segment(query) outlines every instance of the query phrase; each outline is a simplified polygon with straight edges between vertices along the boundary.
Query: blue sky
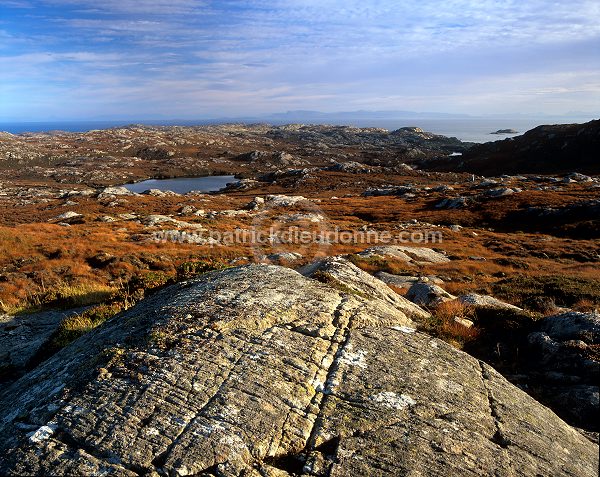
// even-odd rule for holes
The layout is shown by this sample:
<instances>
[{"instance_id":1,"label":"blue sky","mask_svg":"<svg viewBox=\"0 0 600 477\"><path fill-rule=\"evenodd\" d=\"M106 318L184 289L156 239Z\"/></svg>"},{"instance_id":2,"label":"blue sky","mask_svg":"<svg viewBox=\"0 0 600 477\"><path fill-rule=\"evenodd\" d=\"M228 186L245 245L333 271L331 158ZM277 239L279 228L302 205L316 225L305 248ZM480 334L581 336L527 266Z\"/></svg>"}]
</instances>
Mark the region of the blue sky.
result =
<instances>
[{"instance_id":1,"label":"blue sky","mask_svg":"<svg viewBox=\"0 0 600 477\"><path fill-rule=\"evenodd\" d=\"M600 112L600 2L596 0L551 1L531 0L480 1L330 0L221 0L0 0L0 120L195 118L264 114L299 109L327 111L372 110L403 110L482 114L538 113L563 114L572 111Z\"/></svg>"}]
</instances>

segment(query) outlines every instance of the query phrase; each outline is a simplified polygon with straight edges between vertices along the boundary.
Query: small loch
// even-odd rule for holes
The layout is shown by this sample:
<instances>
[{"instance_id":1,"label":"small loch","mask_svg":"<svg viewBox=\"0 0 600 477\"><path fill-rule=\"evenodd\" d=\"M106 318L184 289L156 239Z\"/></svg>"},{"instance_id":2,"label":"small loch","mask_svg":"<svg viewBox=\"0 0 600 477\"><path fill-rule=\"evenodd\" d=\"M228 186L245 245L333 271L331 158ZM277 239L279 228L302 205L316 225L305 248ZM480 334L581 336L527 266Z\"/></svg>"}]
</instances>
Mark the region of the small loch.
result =
<instances>
[{"instance_id":1,"label":"small loch","mask_svg":"<svg viewBox=\"0 0 600 477\"><path fill-rule=\"evenodd\" d=\"M237 179L232 175L216 176L194 177L166 179L151 179L135 183L125 184L123 186L132 192L141 193L150 189L158 189L162 191L170 191L182 194L192 191L209 192L214 192L223 189L227 184L237 182Z\"/></svg>"}]
</instances>

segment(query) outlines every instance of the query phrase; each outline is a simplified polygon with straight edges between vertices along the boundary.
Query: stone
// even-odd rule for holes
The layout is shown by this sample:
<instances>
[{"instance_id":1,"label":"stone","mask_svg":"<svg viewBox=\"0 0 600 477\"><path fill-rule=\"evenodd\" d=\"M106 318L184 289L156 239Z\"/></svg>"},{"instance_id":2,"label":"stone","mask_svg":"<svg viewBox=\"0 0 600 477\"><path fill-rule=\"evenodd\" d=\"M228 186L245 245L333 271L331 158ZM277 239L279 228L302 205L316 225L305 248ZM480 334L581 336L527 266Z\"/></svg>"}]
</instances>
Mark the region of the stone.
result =
<instances>
[{"instance_id":1,"label":"stone","mask_svg":"<svg viewBox=\"0 0 600 477\"><path fill-rule=\"evenodd\" d=\"M216 272L163 289L82 337L0 392L0 475L246 475L250 476L333 475L594 475L598 467L598 446L486 365L443 342L415 330L403 312L381 300L342 291L282 267L252 265Z\"/></svg>"},{"instance_id":2,"label":"stone","mask_svg":"<svg viewBox=\"0 0 600 477\"><path fill-rule=\"evenodd\" d=\"M430 306L435 306L443 302L456 299L456 297L450 294L437 285L427 283L417 282L411 286L406 295L406 298L419 305Z\"/></svg>"},{"instance_id":3,"label":"stone","mask_svg":"<svg viewBox=\"0 0 600 477\"><path fill-rule=\"evenodd\" d=\"M266 205L270 207L288 207L293 206L299 203L308 201L310 200L302 196L273 195L267 195L264 199Z\"/></svg>"},{"instance_id":4,"label":"stone","mask_svg":"<svg viewBox=\"0 0 600 477\"><path fill-rule=\"evenodd\" d=\"M29 364L66 317L82 311L82 309L60 311L48 311L28 314L12 315L0 315L0 381L15 377L23 373Z\"/></svg>"},{"instance_id":5,"label":"stone","mask_svg":"<svg viewBox=\"0 0 600 477\"><path fill-rule=\"evenodd\" d=\"M522 189L518 188L494 188L496 189L491 189L487 191L486 190L485 196L494 198L503 197L517 193L522 191Z\"/></svg>"},{"instance_id":6,"label":"stone","mask_svg":"<svg viewBox=\"0 0 600 477\"><path fill-rule=\"evenodd\" d=\"M67 211L53 218L52 220L56 220L69 223L68 222L68 221L77 220L83 218L83 214L77 213L73 211Z\"/></svg>"},{"instance_id":7,"label":"stone","mask_svg":"<svg viewBox=\"0 0 600 477\"><path fill-rule=\"evenodd\" d=\"M410 318L423 319L429 318L430 314L395 292L382 282L356 266L342 257L329 257L305 266L299 269L300 273L306 276L315 277L327 283L336 285L343 289L360 295L378 299L396 308Z\"/></svg>"},{"instance_id":8,"label":"stone","mask_svg":"<svg viewBox=\"0 0 600 477\"><path fill-rule=\"evenodd\" d=\"M401 288L409 288L418 282L441 284L444 284L443 280L436 276L431 275L429 276L418 276L396 275L381 271L375 273L375 277L387 284Z\"/></svg>"},{"instance_id":9,"label":"stone","mask_svg":"<svg viewBox=\"0 0 600 477\"><path fill-rule=\"evenodd\" d=\"M477 309L492 310L507 310L511 311L522 312L522 309L514 305L506 303L491 296L472 293L458 296L458 299L461 303L472 306Z\"/></svg>"},{"instance_id":10,"label":"stone","mask_svg":"<svg viewBox=\"0 0 600 477\"><path fill-rule=\"evenodd\" d=\"M450 261L450 259L442 253L437 252L432 249L424 247L412 247L395 245L393 246L377 246L371 247L357 254L361 257L372 257L376 256L385 258L388 257L403 260L409 263L421 264L434 263L446 263Z\"/></svg>"},{"instance_id":11,"label":"stone","mask_svg":"<svg viewBox=\"0 0 600 477\"><path fill-rule=\"evenodd\" d=\"M536 323L535 330L527 336L529 345L527 362L528 366L524 371L529 375L529 384L537 397L553 407L558 413L577 425L600 432L600 390L598 384L600 373L600 364L593 357L593 348L600 344L600 315L593 313L566 312L544 318Z\"/></svg>"},{"instance_id":12,"label":"stone","mask_svg":"<svg viewBox=\"0 0 600 477\"><path fill-rule=\"evenodd\" d=\"M442 201L435 205L436 208L447 209L455 209L468 207L469 199L465 197L458 197L454 198L446 198L442 200Z\"/></svg>"},{"instance_id":13,"label":"stone","mask_svg":"<svg viewBox=\"0 0 600 477\"><path fill-rule=\"evenodd\" d=\"M148 195L156 197L177 196L181 195L173 191L167 190L156 189L152 188L153 189L148 189L142 192L143 195Z\"/></svg>"},{"instance_id":14,"label":"stone","mask_svg":"<svg viewBox=\"0 0 600 477\"><path fill-rule=\"evenodd\" d=\"M179 222L175 219L164 215L153 214L145 217L141 219L141 223L146 226L151 227L166 223L171 224L175 224Z\"/></svg>"},{"instance_id":15,"label":"stone","mask_svg":"<svg viewBox=\"0 0 600 477\"><path fill-rule=\"evenodd\" d=\"M100 191L97 196L98 199L114 198L114 196L134 196L139 194L130 191L126 188L122 186L115 186L111 187L107 187Z\"/></svg>"},{"instance_id":16,"label":"stone","mask_svg":"<svg viewBox=\"0 0 600 477\"><path fill-rule=\"evenodd\" d=\"M261 197L255 197L253 200L248 203L245 207L245 209L250 210L257 210L263 206L265 202L265 199Z\"/></svg>"},{"instance_id":17,"label":"stone","mask_svg":"<svg viewBox=\"0 0 600 477\"><path fill-rule=\"evenodd\" d=\"M463 318L456 316L453 319L453 321L461 325L466 328L471 328L474 326L474 322L468 319Z\"/></svg>"},{"instance_id":18,"label":"stone","mask_svg":"<svg viewBox=\"0 0 600 477\"><path fill-rule=\"evenodd\" d=\"M188 215L193 214L196 210L196 208L192 206L188 205L184 205L186 206L182 206L178 211L179 214L182 215Z\"/></svg>"}]
</instances>

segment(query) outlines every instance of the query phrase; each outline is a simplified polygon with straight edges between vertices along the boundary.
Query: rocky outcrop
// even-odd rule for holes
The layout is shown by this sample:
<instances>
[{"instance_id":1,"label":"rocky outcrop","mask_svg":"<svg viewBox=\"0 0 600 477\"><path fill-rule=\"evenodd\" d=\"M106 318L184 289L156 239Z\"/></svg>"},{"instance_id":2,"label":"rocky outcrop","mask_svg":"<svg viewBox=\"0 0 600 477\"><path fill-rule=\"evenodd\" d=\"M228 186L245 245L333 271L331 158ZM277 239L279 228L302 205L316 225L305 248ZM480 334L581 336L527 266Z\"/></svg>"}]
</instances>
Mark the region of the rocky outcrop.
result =
<instances>
[{"instance_id":1,"label":"rocky outcrop","mask_svg":"<svg viewBox=\"0 0 600 477\"><path fill-rule=\"evenodd\" d=\"M462 303L471 306L479 310L503 310L517 312L522 312L522 309L514 305L502 301L488 295L482 295L474 293L470 293L461 296L457 299Z\"/></svg>"},{"instance_id":2,"label":"rocky outcrop","mask_svg":"<svg viewBox=\"0 0 600 477\"><path fill-rule=\"evenodd\" d=\"M434 306L446 301L455 299L456 297L450 294L438 285L428 283L418 282L411 286L406 295L408 299L419 305L430 306Z\"/></svg>"},{"instance_id":3,"label":"rocky outcrop","mask_svg":"<svg viewBox=\"0 0 600 477\"><path fill-rule=\"evenodd\" d=\"M430 314L400 295L394 292L384 283L354 265L342 257L329 257L298 269L302 274L324 282L339 289L361 296L376 298L392 306L409 318L424 319L429 318Z\"/></svg>"},{"instance_id":4,"label":"rocky outcrop","mask_svg":"<svg viewBox=\"0 0 600 477\"><path fill-rule=\"evenodd\" d=\"M67 311L49 311L16 316L8 315L0 315L0 381L9 380L23 373L36 355L65 318L69 315L83 311L81 308Z\"/></svg>"},{"instance_id":5,"label":"rocky outcrop","mask_svg":"<svg viewBox=\"0 0 600 477\"><path fill-rule=\"evenodd\" d=\"M441 263L446 263L451 260L445 255L432 249L424 247L414 247L394 245L388 246L377 246L371 247L357 254L358 256L367 258L372 257L387 257L402 260L408 263L418 264Z\"/></svg>"},{"instance_id":6,"label":"rocky outcrop","mask_svg":"<svg viewBox=\"0 0 600 477\"><path fill-rule=\"evenodd\" d=\"M599 392L598 380L600 373L597 348L600 343L600 314L568 312L545 318L536 324L536 330L528 335L529 348L527 361L530 365L526 370L529 377L529 386L533 388L533 393L571 421L579 426L600 431Z\"/></svg>"},{"instance_id":7,"label":"rocky outcrop","mask_svg":"<svg viewBox=\"0 0 600 477\"><path fill-rule=\"evenodd\" d=\"M588 174L600 174L600 168L596 158L600 145L600 120L594 120L583 124L549 125L539 126L518 137L477 145L466 151L458 158L431 165L439 170L459 170L482 174L494 175L500 170L507 174L524 173L568 173L574 170Z\"/></svg>"},{"instance_id":8,"label":"rocky outcrop","mask_svg":"<svg viewBox=\"0 0 600 477\"><path fill-rule=\"evenodd\" d=\"M440 341L416 331L404 312L375 296L347 292L304 277L294 271L276 266L246 266L211 274L164 289L75 342L0 393L0 473L16 475L220 475L273 476L296 475L593 475L598 466L598 447L486 365Z\"/></svg>"}]
</instances>

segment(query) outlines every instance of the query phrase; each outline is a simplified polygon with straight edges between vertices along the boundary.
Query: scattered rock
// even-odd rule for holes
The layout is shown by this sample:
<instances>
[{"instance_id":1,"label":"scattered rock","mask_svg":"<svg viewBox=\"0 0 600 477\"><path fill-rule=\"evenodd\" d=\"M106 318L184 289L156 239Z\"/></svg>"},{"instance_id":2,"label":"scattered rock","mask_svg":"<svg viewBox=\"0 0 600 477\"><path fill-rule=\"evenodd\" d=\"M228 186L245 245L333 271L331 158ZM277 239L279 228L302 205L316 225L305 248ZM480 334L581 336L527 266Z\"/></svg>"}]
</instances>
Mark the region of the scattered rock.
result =
<instances>
[{"instance_id":1,"label":"scattered rock","mask_svg":"<svg viewBox=\"0 0 600 477\"><path fill-rule=\"evenodd\" d=\"M487 191L486 190L485 196L490 197L496 198L511 195L520 192L522 192L522 189L518 188L497 188L495 189L491 189Z\"/></svg>"},{"instance_id":2,"label":"scattered rock","mask_svg":"<svg viewBox=\"0 0 600 477\"><path fill-rule=\"evenodd\" d=\"M463 318L456 316L453 318L454 322L455 322L461 325L466 328L471 328L474 326L474 322L468 319Z\"/></svg>"},{"instance_id":3,"label":"scattered rock","mask_svg":"<svg viewBox=\"0 0 600 477\"><path fill-rule=\"evenodd\" d=\"M273 195L267 195L264 199L266 205L270 207L290 207L302 202L306 202L310 200L302 196Z\"/></svg>"},{"instance_id":4,"label":"scattered rock","mask_svg":"<svg viewBox=\"0 0 600 477\"><path fill-rule=\"evenodd\" d=\"M177 196L181 195L177 193L169 190L152 189L148 189L142 192L143 195L148 195L156 197Z\"/></svg>"}]
</instances>

